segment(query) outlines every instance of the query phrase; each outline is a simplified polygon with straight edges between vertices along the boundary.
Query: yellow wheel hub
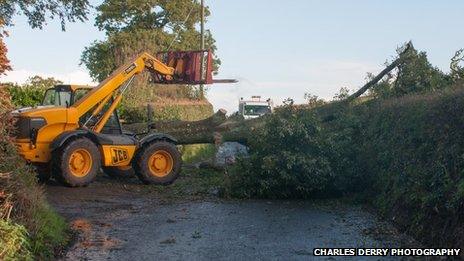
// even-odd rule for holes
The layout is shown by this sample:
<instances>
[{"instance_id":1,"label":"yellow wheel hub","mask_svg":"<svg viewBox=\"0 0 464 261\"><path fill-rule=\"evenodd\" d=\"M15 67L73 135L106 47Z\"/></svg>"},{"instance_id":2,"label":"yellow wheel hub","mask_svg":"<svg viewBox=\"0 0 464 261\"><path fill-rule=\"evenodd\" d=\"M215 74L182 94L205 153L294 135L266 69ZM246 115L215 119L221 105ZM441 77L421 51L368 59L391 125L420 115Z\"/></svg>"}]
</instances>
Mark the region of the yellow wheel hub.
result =
<instances>
[{"instance_id":1,"label":"yellow wheel hub","mask_svg":"<svg viewBox=\"0 0 464 261\"><path fill-rule=\"evenodd\" d=\"M149 168L152 175L158 177L162 177L166 176L171 172L173 168L174 162L173 158L169 152L163 150L159 150L154 153L150 158L148 162Z\"/></svg>"},{"instance_id":2,"label":"yellow wheel hub","mask_svg":"<svg viewBox=\"0 0 464 261\"><path fill-rule=\"evenodd\" d=\"M77 177L83 177L87 175L89 173L92 166L92 158L90 152L85 149L79 149L74 151L71 155L69 159L69 168L72 174L73 175Z\"/></svg>"}]
</instances>

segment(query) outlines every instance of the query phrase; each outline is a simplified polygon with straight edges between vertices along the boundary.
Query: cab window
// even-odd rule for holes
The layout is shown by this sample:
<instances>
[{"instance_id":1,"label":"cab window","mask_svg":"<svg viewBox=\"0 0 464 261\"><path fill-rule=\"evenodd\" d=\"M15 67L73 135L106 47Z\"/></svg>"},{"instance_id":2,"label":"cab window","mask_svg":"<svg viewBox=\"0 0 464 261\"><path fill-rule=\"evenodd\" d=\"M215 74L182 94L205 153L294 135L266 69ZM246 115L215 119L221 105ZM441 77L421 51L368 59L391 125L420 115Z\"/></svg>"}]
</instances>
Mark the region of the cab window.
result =
<instances>
[{"instance_id":1,"label":"cab window","mask_svg":"<svg viewBox=\"0 0 464 261\"><path fill-rule=\"evenodd\" d=\"M62 91L56 90L52 88L53 89L48 89L45 94L42 104L42 105L47 106L47 105L58 106L68 106L70 105L71 97L71 93L68 91Z\"/></svg>"},{"instance_id":2,"label":"cab window","mask_svg":"<svg viewBox=\"0 0 464 261\"><path fill-rule=\"evenodd\" d=\"M100 113L94 117L88 122L87 122L98 105L99 104L97 104L80 118L79 122L81 126L87 123L87 127L95 126L96 125L98 121L109 108L111 103L113 102L113 98L110 98L109 102L105 105ZM102 133L107 134L122 134L121 126L119 120L118 113L117 115L117 110L114 110L110 117L104 126L102 130Z\"/></svg>"},{"instance_id":3,"label":"cab window","mask_svg":"<svg viewBox=\"0 0 464 261\"><path fill-rule=\"evenodd\" d=\"M90 90L91 89L85 89L81 88L83 89L77 89L74 94L73 100L73 104L75 103L87 94Z\"/></svg>"}]
</instances>

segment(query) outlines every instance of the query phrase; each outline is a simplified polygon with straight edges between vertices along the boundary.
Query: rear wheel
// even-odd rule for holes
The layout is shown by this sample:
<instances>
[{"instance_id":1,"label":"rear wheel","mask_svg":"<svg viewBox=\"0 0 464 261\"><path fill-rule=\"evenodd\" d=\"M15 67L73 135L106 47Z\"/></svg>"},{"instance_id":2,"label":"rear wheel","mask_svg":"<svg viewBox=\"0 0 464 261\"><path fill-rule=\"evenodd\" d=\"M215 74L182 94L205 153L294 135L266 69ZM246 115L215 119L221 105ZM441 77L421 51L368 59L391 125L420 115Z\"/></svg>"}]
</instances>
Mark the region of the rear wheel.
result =
<instances>
[{"instance_id":1,"label":"rear wheel","mask_svg":"<svg viewBox=\"0 0 464 261\"><path fill-rule=\"evenodd\" d=\"M163 141L156 141L146 146L142 147L138 153L134 162L133 167L137 176L143 183L148 184L168 185L175 181L179 175L182 163L181 156L175 145L171 143Z\"/></svg>"},{"instance_id":2,"label":"rear wheel","mask_svg":"<svg viewBox=\"0 0 464 261\"><path fill-rule=\"evenodd\" d=\"M134 176L134 171L132 167L133 166L126 166L122 167L102 167L103 172L109 176L113 178L120 179L125 179L130 178Z\"/></svg>"},{"instance_id":3,"label":"rear wheel","mask_svg":"<svg viewBox=\"0 0 464 261\"><path fill-rule=\"evenodd\" d=\"M53 172L57 180L70 187L77 187L89 185L94 180L101 165L101 157L98 148L93 142L86 138L78 138L67 143L55 152L53 156Z\"/></svg>"}]
</instances>

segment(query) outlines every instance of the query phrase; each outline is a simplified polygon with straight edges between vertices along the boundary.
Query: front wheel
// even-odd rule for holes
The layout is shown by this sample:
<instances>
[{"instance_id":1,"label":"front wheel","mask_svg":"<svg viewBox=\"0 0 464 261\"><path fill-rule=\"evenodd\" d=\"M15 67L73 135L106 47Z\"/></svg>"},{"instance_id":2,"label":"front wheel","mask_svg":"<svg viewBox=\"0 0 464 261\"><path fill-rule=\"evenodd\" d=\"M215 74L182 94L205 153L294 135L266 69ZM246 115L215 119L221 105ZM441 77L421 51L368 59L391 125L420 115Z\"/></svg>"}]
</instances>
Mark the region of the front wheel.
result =
<instances>
[{"instance_id":1,"label":"front wheel","mask_svg":"<svg viewBox=\"0 0 464 261\"><path fill-rule=\"evenodd\" d=\"M97 146L90 140L86 138L78 138L66 143L54 153L52 166L53 170L53 173L60 182L71 187L79 187L88 185L95 179L101 164L101 157Z\"/></svg>"},{"instance_id":2,"label":"front wheel","mask_svg":"<svg viewBox=\"0 0 464 261\"><path fill-rule=\"evenodd\" d=\"M180 173L182 163L181 156L175 145L171 143L163 141L156 141L146 146L142 147L138 153L134 162L133 163L133 167L137 176L142 182L146 184L169 185L175 181Z\"/></svg>"}]
</instances>

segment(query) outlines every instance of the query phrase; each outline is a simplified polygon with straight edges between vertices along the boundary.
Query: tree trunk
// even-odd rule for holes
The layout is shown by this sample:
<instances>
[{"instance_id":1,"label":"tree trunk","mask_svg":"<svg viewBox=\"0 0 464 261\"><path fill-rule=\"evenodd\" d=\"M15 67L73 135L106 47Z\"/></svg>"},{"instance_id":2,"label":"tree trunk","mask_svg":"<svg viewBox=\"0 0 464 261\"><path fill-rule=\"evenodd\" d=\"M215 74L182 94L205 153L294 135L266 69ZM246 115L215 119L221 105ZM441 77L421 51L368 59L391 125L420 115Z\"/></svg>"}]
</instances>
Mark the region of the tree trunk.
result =
<instances>
[{"instance_id":1,"label":"tree trunk","mask_svg":"<svg viewBox=\"0 0 464 261\"><path fill-rule=\"evenodd\" d=\"M409 42L404 46L404 50L399 54L398 58L389 65L370 81L353 94L349 96L345 101L350 102L359 97L377 83L386 75L398 66L403 63L405 59L405 55L410 48L411 48L413 43Z\"/></svg>"},{"instance_id":2,"label":"tree trunk","mask_svg":"<svg viewBox=\"0 0 464 261\"><path fill-rule=\"evenodd\" d=\"M163 133L168 134L174 137L178 140L178 144L199 144L210 143L212 144L230 141L238 142L246 144L248 133L261 125L262 119L258 118L249 120L245 120L243 117L235 116L227 118L225 110L221 109L209 118L198 121L163 121L149 124L143 123L139 123L124 125L124 129L138 134L142 136L152 133Z\"/></svg>"}]
</instances>

